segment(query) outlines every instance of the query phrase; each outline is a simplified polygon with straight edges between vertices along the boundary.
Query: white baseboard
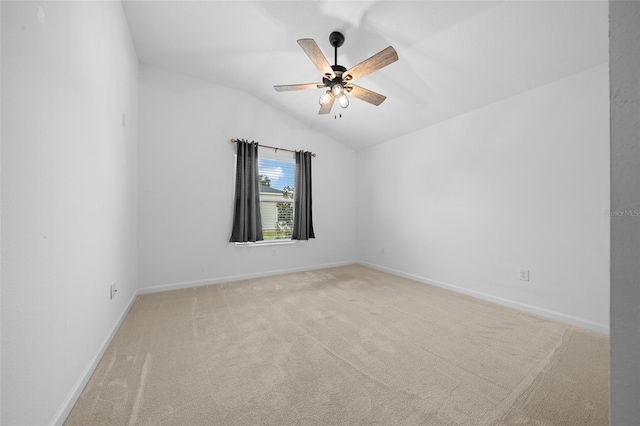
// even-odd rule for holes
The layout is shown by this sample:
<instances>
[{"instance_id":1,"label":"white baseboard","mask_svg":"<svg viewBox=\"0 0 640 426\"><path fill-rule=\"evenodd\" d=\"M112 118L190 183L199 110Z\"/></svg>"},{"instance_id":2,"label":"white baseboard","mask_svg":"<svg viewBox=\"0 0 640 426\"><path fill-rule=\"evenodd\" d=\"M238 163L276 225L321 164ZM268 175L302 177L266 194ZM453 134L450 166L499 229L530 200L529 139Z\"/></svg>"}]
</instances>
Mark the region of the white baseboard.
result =
<instances>
[{"instance_id":1,"label":"white baseboard","mask_svg":"<svg viewBox=\"0 0 640 426\"><path fill-rule=\"evenodd\" d=\"M133 304L137 296L137 292L133 294L133 295L109 334L104 341L99 350L91 362L86 368L78 381L58 411L54 418L54 421L50 424L59 425L63 425L63 424L74 406L103 356L106 350Z\"/></svg>"},{"instance_id":2,"label":"white baseboard","mask_svg":"<svg viewBox=\"0 0 640 426\"><path fill-rule=\"evenodd\" d=\"M238 281L249 279L300 272L350 265L358 262L355 261L340 262L285 269L271 271L223 277L219 278L213 278L202 280L153 286L139 289L137 294L146 294L172 290L216 284Z\"/></svg>"},{"instance_id":3,"label":"white baseboard","mask_svg":"<svg viewBox=\"0 0 640 426\"><path fill-rule=\"evenodd\" d=\"M399 276L443 288L474 297L534 314L544 317L560 321L574 326L608 335L609 333L609 327L603 324L596 323L592 321L566 314L534 306L529 305L480 292L436 280L430 279L362 261L357 261L358 264Z\"/></svg>"}]
</instances>

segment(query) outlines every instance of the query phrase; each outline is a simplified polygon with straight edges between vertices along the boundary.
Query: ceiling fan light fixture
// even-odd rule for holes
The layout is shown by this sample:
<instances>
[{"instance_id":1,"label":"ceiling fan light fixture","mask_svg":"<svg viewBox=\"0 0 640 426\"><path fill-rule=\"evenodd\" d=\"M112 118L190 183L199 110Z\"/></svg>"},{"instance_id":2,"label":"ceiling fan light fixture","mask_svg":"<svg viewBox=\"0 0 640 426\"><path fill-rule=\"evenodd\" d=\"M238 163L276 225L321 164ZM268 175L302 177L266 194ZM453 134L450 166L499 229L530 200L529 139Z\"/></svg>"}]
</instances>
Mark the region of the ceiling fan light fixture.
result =
<instances>
[{"instance_id":1,"label":"ceiling fan light fixture","mask_svg":"<svg viewBox=\"0 0 640 426\"><path fill-rule=\"evenodd\" d=\"M331 92L328 90L322 94L319 99L319 103L321 106L326 104L331 101L332 96Z\"/></svg>"},{"instance_id":2,"label":"ceiling fan light fixture","mask_svg":"<svg viewBox=\"0 0 640 426\"><path fill-rule=\"evenodd\" d=\"M344 89L342 85L342 84L339 83L334 85L333 86L331 89L333 95L337 98L344 94Z\"/></svg>"},{"instance_id":3,"label":"ceiling fan light fixture","mask_svg":"<svg viewBox=\"0 0 640 426\"><path fill-rule=\"evenodd\" d=\"M347 96L344 93L337 98L339 105L343 108L347 108L349 104L349 101Z\"/></svg>"}]
</instances>

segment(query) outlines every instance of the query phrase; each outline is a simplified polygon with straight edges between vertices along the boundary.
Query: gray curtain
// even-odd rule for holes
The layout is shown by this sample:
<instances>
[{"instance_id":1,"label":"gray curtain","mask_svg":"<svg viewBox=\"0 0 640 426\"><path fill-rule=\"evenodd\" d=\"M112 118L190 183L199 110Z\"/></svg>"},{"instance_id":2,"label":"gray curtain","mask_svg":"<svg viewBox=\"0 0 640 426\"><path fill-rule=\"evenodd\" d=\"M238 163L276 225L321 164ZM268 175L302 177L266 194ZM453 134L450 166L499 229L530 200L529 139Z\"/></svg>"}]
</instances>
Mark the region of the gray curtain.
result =
<instances>
[{"instance_id":1,"label":"gray curtain","mask_svg":"<svg viewBox=\"0 0 640 426\"><path fill-rule=\"evenodd\" d=\"M254 242L263 240L262 223L260 209L258 162L258 142L237 141L237 155L236 178L235 201L232 234L229 242Z\"/></svg>"},{"instance_id":2,"label":"gray curtain","mask_svg":"<svg viewBox=\"0 0 640 426\"><path fill-rule=\"evenodd\" d=\"M294 220L293 233L291 239L298 240L307 240L310 238L315 238L313 227L312 210L312 184L311 161L312 157L311 152L305 152L299 151L295 153L296 162L294 200Z\"/></svg>"}]
</instances>

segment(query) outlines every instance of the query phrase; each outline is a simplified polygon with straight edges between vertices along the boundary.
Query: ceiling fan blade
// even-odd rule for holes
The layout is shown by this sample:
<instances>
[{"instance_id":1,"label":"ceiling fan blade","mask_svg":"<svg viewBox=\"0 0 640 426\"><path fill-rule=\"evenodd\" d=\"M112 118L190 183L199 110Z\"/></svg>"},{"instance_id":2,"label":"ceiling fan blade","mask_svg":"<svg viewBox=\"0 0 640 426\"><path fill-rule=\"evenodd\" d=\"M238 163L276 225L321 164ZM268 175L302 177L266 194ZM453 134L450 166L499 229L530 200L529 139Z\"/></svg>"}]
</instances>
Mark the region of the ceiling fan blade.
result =
<instances>
[{"instance_id":1,"label":"ceiling fan blade","mask_svg":"<svg viewBox=\"0 0 640 426\"><path fill-rule=\"evenodd\" d=\"M322 75L330 80L335 79L335 74L328 61L316 43L313 39L299 39L297 41L307 55L311 60Z\"/></svg>"},{"instance_id":2,"label":"ceiling fan blade","mask_svg":"<svg viewBox=\"0 0 640 426\"><path fill-rule=\"evenodd\" d=\"M386 98L386 97L377 93L361 87L356 85L349 84L345 88L349 94L356 98L377 106L381 104Z\"/></svg>"},{"instance_id":3,"label":"ceiling fan blade","mask_svg":"<svg viewBox=\"0 0 640 426\"><path fill-rule=\"evenodd\" d=\"M326 104L322 105L318 113L320 115L325 114L329 114L335 101L335 97L331 96L330 101L329 100Z\"/></svg>"},{"instance_id":4,"label":"ceiling fan blade","mask_svg":"<svg viewBox=\"0 0 640 426\"><path fill-rule=\"evenodd\" d=\"M278 92L295 91L312 89L323 88L324 86L323 84L315 83L310 83L306 84L302 84L284 85L274 85L274 89Z\"/></svg>"},{"instance_id":5,"label":"ceiling fan blade","mask_svg":"<svg viewBox=\"0 0 640 426\"><path fill-rule=\"evenodd\" d=\"M349 83L361 78L394 62L398 60L398 56L396 51L391 45L385 49L381 51L350 69L344 72L342 78Z\"/></svg>"}]
</instances>

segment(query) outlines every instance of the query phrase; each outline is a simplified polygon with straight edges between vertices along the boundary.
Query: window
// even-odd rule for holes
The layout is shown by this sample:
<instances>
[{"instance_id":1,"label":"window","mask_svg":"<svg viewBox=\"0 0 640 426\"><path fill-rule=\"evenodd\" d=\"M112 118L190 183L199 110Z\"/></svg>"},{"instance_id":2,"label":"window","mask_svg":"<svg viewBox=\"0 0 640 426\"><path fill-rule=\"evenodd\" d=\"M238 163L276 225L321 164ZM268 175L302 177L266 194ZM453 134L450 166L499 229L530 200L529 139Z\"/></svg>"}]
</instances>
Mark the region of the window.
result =
<instances>
[{"instance_id":1,"label":"window","mask_svg":"<svg viewBox=\"0 0 640 426\"><path fill-rule=\"evenodd\" d=\"M263 230L263 239L267 241L290 239L293 231L294 203L294 189L295 161L292 155L264 155L261 151L258 165L260 180L260 206Z\"/></svg>"}]
</instances>

